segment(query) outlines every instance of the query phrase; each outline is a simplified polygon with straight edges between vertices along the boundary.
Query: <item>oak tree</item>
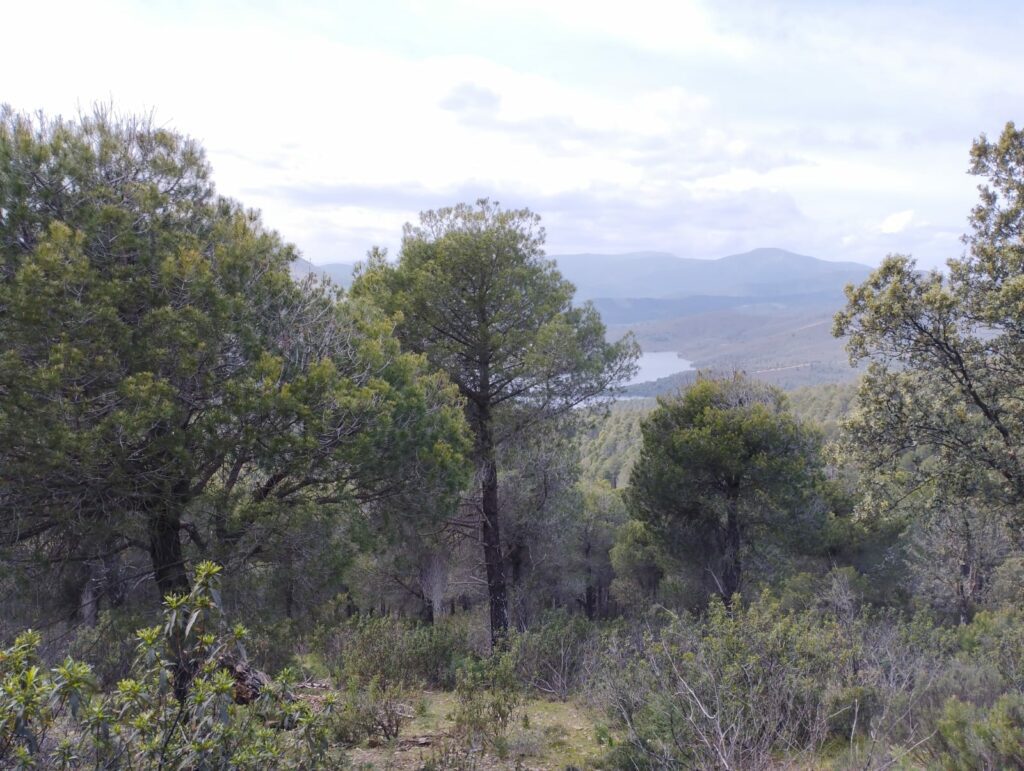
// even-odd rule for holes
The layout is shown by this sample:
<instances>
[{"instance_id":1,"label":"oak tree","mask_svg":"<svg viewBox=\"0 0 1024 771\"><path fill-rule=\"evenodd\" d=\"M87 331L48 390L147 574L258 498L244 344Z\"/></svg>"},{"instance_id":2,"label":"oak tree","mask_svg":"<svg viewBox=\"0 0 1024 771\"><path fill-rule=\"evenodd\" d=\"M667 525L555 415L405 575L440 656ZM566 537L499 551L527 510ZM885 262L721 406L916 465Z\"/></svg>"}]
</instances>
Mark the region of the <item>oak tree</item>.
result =
<instances>
[{"instance_id":1,"label":"oak tree","mask_svg":"<svg viewBox=\"0 0 1024 771\"><path fill-rule=\"evenodd\" d=\"M860 464L872 489L863 506L874 511L889 511L927 499L940 501L944 507L957 500L1001 506L1019 537L1024 520L1024 401L1020 398L1024 390L1024 134L1010 123L995 142L983 136L972 145L970 173L982 177L979 203L971 212L972 231L963 238L967 248L962 258L948 260L948 273L918 270L912 257L890 255L863 285L847 288L847 306L835 318L834 333L846 337L851 362L871 362L858 393L859 409L845 425L845 449Z\"/></svg>"}]
</instances>

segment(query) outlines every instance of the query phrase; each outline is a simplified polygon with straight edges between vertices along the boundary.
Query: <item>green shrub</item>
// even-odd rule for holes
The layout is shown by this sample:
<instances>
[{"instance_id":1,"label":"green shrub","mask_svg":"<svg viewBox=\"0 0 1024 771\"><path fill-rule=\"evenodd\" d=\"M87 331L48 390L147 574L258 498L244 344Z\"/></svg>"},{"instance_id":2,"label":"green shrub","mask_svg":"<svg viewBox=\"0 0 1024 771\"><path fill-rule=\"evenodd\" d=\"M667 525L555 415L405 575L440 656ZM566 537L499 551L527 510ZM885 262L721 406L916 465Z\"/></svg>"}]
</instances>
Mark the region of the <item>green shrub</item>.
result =
<instances>
[{"instance_id":1,"label":"green shrub","mask_svg":"<svg viewBox=\"0 0 1024 771\"><path fill-rule=\"evenodd\" d=\"M456 686L457 704L453 717L456 732L467 745L476 748L486 745L499 748L505 746L506 735L523 701L523 695L515 664L516 658L512 651L496 652L487 658L469 660L458 670Z\"/></svg>"},{"instance_id":2,"label":"green shrub","mask_svg":"<svg viewBox=\"0 0 1024 771\"><path fill-rule=\"evenodd\" d=\"M984 709L952 697L946 704L933 744L933 755L942 768L957 771L972 771L976 769L1004 769L1024 767L1024 694L1010 693L1000 697L990 709Z\"/></svg>"},{"instance_id":3,"label":"green shrub","mask_svg":"<svg viewBox=\"0 0 1024 771\"><path fill-rule=\"evenodd\" d=\"M129 676L137 654L136 630L157 620L158 616L154 615L147 616L137 611L126 609L105 609L99 613L95 625L80 628L68 648L68 656L89 664L102 689L112 688L120 680Z\"/></svg>"},{"instance_id":4,"label":"green shrub","mask_svg":"<svg viewBox=\"0 0 1024 771\"><path fill-rule=\"evenodd\" d=\"M1002 681L1002 687L1024 692L1024 613L1019 609L1004 609L977 613L971 623L957 629L957 642L964 658L971 661L982 661L996 670Z\"/></svg>"},{"instance_id":5,"label":"green shrub","mask_svg":"<svg viewBox=\"0 0 1024 771\"><path fill-rule=\"evenodd\" d=\"M287 668L302 669L302 662L299 653L303 648L302 638L293 620L285 618L269 623L265 622L250 630L247 640L247 649L251 657L260 663L267 672L275 674Z\"/></svg>"},{"instance_id":6,"label":"green shrub","mask_svg":"<svg viewBox=\"0 0 1024 771\"><path fill-rule=\"evenodd\" d=\"M358 616L329 630L321 630L319 640L326 664L341 684L346 684L354 678L365 685L376 678L384 688L393 685L409 688L425 686L449 689L455 686L457 668L470 654L466 630L458 619L445 618L432 625L419 624L389 616Z\"/></svg>"},{"instance_id":7,"label":"green shrub","mask_svg":"<svg viewBox=\"0 0 1024 771\"><path fill-rule=\"evenodd\" d=\"M834 689L827 694L825 704L829 737L851 742L856 737L868 734L878 707L879 698L877 692L871 687L863 685L850 685Z\"/></svg>"},{"instance_id":8,"label":"green shrub","mask_svg":"<svg viewBox=\"0 0 1024 771\"><path fill-rule=\"evenodd\" d=\"M602 680L610 684L608 704L612 716L625 730L625 741L613 750L609 762L620 768L765 768L778 753L812 756L828 736L827 706L824 695L830 683L837 683L850 655L834 622L812 613L786 613L775 599L765 596L744 609L736 597L731 609L715 598L703 619L676 617L663 629L654 630L607 660Z\"/></svg>"},{"instance_id":9,"label":"green shrub","mask_svg":"<svg viewBox=\"0 0 1024 771\"><path fill-rule=\"evenodd\" d=\"M599 641L596 626L584 617L570 614L562 609L545 613L533 628L517 636L514 643L518 674L524 683L542 692L564 700L578 687L593 663Z\"/></svg>"},{"instance_id":10,"label":"green shrub","mask_svg":"<svg viewBox=\"0 0 1024 771\"><path fill-rule=\"evenodd\" d=\"M997 607L1014 608L1024 607L1024 555L1017 555L1009 556L993 573L990 597L991 603Z\"/></svg>"},{"instance_id":11,"label":"green shrub","mask_svg":"<svg viewBox=\"0 0 1024 771\"><path fill-rule=\"evenodd\" d=\"M43 753L51 748L48 739L51 731L66 712L77 718L95 690L95 680L88 666L70 659L49 671L42 666L38 654L41 638L39 634L30 630L19 635L12 646L0 652L0 764L16 767L32 767ZM69 751L74 745L70 743L59 747L61 754Z\"/></svg>"},{"instance_id":12,"label":"green shrub","mask_svg":"<svg viewBox=\"0 0 1024 771\"><path fill-rule=\"evenodd\" d=\"M423 759L420 771L476 771L481 767L479 753L464 744L453 739L445 739L431 747L430 753L427 758Z\"/></svg>"},{"instance_id":13,"label":"green shrub","mask_svg":"<svg viewBox=\"0 0 1024 771\"><path fill-rule=\"evenodd\" d=\"M414 711L407 703L405 691L398 685L382 685L379 679L373 678L367 686L354 679L350 682L343 699L330 721L331 732L336 741L349 746L353 746L368 741L390 741L398 737L402 729L413 716Z\"/></svg>"},{"instance_id":14,"label":"green shrub","mask_svg":"<svg viewBox=\"0 0 1024 771\"><path fill-rule=\"evenodd\" d=\"M254 681L238 679L245 662L244 627L229 629L220 611L217 565L202 563L196 567L193 591L186 595L169 595L165 601L164 623L137 632L137 658L129 677L121 680L111 694L100 693L89 666L70 660L48 671L38 661L39 635L27 631L11 647L0 652L0 765L20 767L95 768L232 769L310 768L341 760L329 754L326 725L333 708L329 703L319 713L291 695L287 678L262 684L255 693Z\"/></svg>"}]
</instances>

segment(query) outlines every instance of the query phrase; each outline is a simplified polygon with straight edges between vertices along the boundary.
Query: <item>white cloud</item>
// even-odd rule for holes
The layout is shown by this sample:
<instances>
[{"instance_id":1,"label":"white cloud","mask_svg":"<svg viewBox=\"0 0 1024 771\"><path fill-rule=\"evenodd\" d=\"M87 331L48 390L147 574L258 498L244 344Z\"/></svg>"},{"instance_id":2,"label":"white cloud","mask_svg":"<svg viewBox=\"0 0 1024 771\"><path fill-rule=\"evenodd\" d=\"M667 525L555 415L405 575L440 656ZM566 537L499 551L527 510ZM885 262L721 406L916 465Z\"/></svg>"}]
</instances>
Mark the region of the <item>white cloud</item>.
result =
<instances>
[{"instance_id":1,"label":"white cloud","mask_svg":"<svg viewBox=\"0 0 1024 771\"><path fill-rule=\"evenodd\" d=\"M149 4L127 0L97 0L91 3L13 4L3 18L10 29L47 29L45 49L34 35L8 36L0 53L0 67L9 74L1 97L20 109L68 113L95 100L112 100L121 111L154 111L158 121L198 137L207 147L220 189L264 210L266 220L319 261L357 257L374 241L394 244L403 222L446 196L478 191L550 212L550 242L580 249L645 248L739 251L785 238L790 249L872 262L891 249L921 250L922 264L933 264L952 253L975 193L964 171L970 139L983 130L994 133L1024 99L1024 85L1007 75L1024 65L1009 25L965 12L954 20L915 7L912 26L898 7L817 3L805 10L795 5L636 1L530 0L499 5L450 0L275 5ZM362 191L366 199L317 197L318 191Z\"/></svg>"},{"instance_id":2,"label":"white cloud","mask_svg":"<svg viewBox=\"0 0 1024 771\"><path fill-rule=\"evenodd\" d=\"M618 0L520 0L511 4L482 3L465 0L464 5L482 13L524 15L534 18L538 24L558 24L567 35L593 35L608 41L615 41L654 52L695 56L712 54L735 58L743 58L750 54L753 46L748 39L735 33L727 34L716 21L704 3L693 0L634 0L626 4Z\"/></svg>"},{"instance_id":3,"label":"white cloud","mask_svg":"<svg viewBox=\"0 0 1024 771\"><path fill-rule=\"evenodd\" d=\"M882 221L879 227L880 232L887 234L894 234L903 232L911 223L914 218L914 210L906 210L891 214Z\"/></svg>"}]
</instances>

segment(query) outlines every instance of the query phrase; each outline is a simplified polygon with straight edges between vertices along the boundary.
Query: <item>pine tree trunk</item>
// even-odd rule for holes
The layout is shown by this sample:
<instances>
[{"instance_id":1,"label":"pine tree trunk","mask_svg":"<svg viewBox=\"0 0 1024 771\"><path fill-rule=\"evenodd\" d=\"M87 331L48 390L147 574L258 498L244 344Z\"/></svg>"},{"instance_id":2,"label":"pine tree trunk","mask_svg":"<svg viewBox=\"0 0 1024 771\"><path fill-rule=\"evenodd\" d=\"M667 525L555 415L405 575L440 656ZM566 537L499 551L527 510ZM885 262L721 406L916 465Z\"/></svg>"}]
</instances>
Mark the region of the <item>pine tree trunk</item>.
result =
<instances>
[{"instance_id":1,"label":"pine tree trunk","mask_svg":"<svg viewBox=\"0 0 1024 771\"><path fill-rule=\"evenodd\" d=\"M164 507L152 512L150 522L150 556L156 583L161 598L171 593L187 593L191 588L185 565L181 535L180 515Z\"/></svg>"},{"instance_id":2,"label":"pine tree trunk","mask_svg":"<svg viewBox=\"0 0 1024 771\"><path fill-rule=\"evenodd\" d=\"M491 642L493 647L499 647L507 635L508 623L507 593L499 523L497 470L491 447L490 457L483 461L481 470L482 516L481 533L487 581L490 614Z\"/></svg>"},{"instance_id":3,"label":"pine tree trunk","mask_svg":"<svg viewBox=\"0 0 1024 771\"><path fill-rule=\"evenodd\" d=\"M725 603L730 606L734 594L739 591L742 571L741 554L741 535L739 521L738 502L734 497L729 496L725 538L725 549L723 563L722 589Z\"/></svg>"},{"instance_id":4,"label":"pine tree trunk","mask_svg":"<svg viewBox=\"0 0 1024 771\"><path fill-rule=\"evenodd\" d=\"M84 626L90 628L96 626L98 615L99 596L93 570L89 570L91 571L84 584L79 605L79 612Z\"/></svg>"},{"instance_id":5,"label":"pine tree trunk","mask_svg":"<svg viewBox=\"0 0 1024 771\"><path fill-rule=\"evenodd\" d=\"M489 362L484 355L479 374L479 393L486 396L471 402L476 442L476 454L481 490L481 536L489 600L491 648L502 646L507 636L508 622L508 608L504 558L501 540L499 514L499 494L493 420L489 396L491 387Z\"/></svg>"},{"instance_id":6,"label":"pine tree trunk","mask_svg":"<svg viewBox=\"0 0 1024 771\"><path fill-rule=\"evenodd\" d=\"M586 616L588 620L594 620L597 610L597 592L593 584L588 583L585 590L584 607Z\"/></svg>"}]
</instances>

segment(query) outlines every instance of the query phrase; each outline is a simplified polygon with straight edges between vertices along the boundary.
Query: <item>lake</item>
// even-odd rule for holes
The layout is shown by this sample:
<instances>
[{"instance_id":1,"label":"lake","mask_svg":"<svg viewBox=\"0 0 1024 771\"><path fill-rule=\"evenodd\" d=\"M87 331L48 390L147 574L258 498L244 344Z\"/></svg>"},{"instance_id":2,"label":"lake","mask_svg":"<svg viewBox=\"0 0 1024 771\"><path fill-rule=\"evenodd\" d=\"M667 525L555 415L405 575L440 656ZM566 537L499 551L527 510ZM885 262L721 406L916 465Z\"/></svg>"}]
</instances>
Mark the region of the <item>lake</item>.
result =
<instances>
[{"instance_id":1,"label":"lake","mask_svg":"<svg viewBox=\"0 0 1024 771\"><path fill-rule=\"evenodd\" d=\"M693 369L691 361L681 358L676 352L667 351L663 352L643 352L638 359L639 371L626 385L632 385L656 380L680 372L688 371Z\"/></svg>"}]
</instances>

